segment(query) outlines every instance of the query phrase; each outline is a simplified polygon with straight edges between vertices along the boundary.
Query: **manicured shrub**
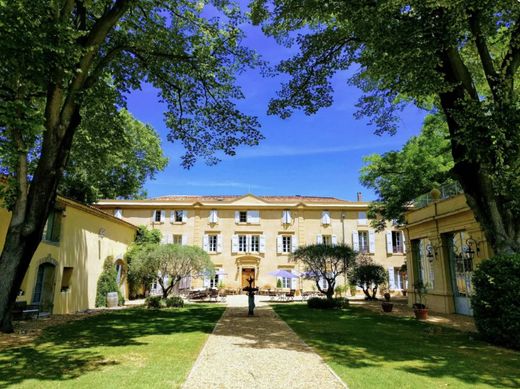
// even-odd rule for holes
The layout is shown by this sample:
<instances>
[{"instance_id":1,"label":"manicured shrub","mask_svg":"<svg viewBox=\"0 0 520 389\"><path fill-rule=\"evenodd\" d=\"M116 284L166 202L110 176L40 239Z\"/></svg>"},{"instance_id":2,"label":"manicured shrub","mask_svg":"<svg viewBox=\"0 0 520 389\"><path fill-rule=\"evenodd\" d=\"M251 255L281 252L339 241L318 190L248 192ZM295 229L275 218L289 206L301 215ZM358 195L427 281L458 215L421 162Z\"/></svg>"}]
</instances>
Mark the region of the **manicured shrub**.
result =
<instances>
[{"instance_id":1,"label":"manicured shrub","mask_svg":"<svg viewBox=\"0 0 520 389\"><path fill-rule=\"evenodd\" d=\"M343 309L348 307L349 303L348 299L344 298L337 298L329 299L314 297L307 300L307 304L309 308L318 309Z\"/></svg>"},{"instance_id":2,"label":"manicured shrub","mask_svg":"<svg viewBox=\"0 0 520 389\"><path fill-rule=\"evenodd\" d=\"M472 297L472 305L476 327L482 336L487 340L494 343L513 348L520 349L520 254L502 255L496 256L482 262L474 273L473 280L475 288L475 293Z\"/></svg>"},{"instance_id":3,"label":"manicured shrub","mask_svg":"<svg viewBox=\"0 0 520 389\"><path fill-rule=\"evenodd\" d=\"M164 300L163 300L161 296L150 296L146 298L145 303L145 304L147 308L151 308L158 309L166 306L166 304Z\"/></svg>"},{"instance_id":4,"label":"manicured shrub","mask_svg":"<svg viewBox=\"0 0 520 389\"><path fill-rule=\"evenodd\" d=\"M183 307L184 305L184 301L181 297L175 296L168 298L165 301L167 307Z\"/></svg>"},{"instance_id":5,"label":"manicured shrub","mask_svg":"<svg viewBox=\"0 0 520 389\"><path fill-rule=\"evenodd\" d=\"M113 257L107 257L105 261L103 266L103 270L99 277L97 284L95 307L107 307L107 293L114 292L118 292L118 301L119 305L124 305L124 299L120 291L119 286L117 282L117 273L113 259Z\"/></svg>"}]
</instances>

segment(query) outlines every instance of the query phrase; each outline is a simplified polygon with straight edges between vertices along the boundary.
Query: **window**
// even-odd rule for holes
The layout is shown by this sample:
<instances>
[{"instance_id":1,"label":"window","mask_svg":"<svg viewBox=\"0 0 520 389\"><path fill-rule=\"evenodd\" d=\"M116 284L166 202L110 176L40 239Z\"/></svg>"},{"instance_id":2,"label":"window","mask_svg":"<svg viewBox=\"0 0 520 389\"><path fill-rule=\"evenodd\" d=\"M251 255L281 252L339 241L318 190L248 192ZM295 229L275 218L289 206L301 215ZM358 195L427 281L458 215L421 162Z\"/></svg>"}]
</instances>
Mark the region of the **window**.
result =
<instances>
[{"instance_id":1,"label":"window","mask_svg":"<svg viewBox=\"0 0 520 389\"><path fill-rule=\"evenodd\" d=\"M43 235L42 239L47 241L56 243L60 241L61 228L61 224L63 212L62 210L52 210L49 214L46 224L44 228Z\"/></svg>"},{"instance_id":2,"label":"window","mask_svg":"<svg viewBox=\"0 0 520 389\"><path fill-rule=\"evenodd\" d=\"M358 225L368 225L368 221L367 214L366 212L358 212Z\"/></svg>"},{"instance_id":3,"label":"window","mask_svg":"<svg viewBox=\"0 0 520 389\"><path fill-rule=\"evenodd\" d=\"M246 252L247 250L247 236L245 235L239 235L238 238L238 251L241 252Z\"/></svg>"},{"instance_id":4,"label":"window","mask_svg":"<svg viewBox=\"0 0 520 389\"><path fill-rule=\"evenodd\" d=\"M182 235L180 234L174 234L176 235L172 235L172 242L173 244L182 245Z\"/></svg>"},{"instance_id":5,"label":"window","mask_svg":"<svg viewBox=\"0 0 520 389\"><path fill-rule=\"evenodd\" d=\"M330 215L329 211L324 211L322 212L321 223L324 225L329 225L331 221L330 216Z\"/></svg>"},{"instance_id":6,"label":"window","mask_svg":"<svg viewBox=\"0 0 520 389\"><path fill-rule=\"evenodd\" d=\"M117 207L114 211L114 217L121 219L123 216L122 209L118 208Z\"/></svg>"},{"instance_id":7,"label":"window","mask_svg":"<svg viewBox=\"0 0 520 389\"><path fill-rule=\"evenodd\" d=\"M210 210L209 217L209 223L217 223L218 221L218 215L217 210Z\"/></svg>"},{"instance_id":8,"label":"window","mask_svg":"<svg viewBox=\"0 0 520 389\"><path fill-rule=\"evenodd\" d=\"M282 252L285 253L290 253L292 250L292 241L291 236L282 236Z\"/></svg>"},{"instance_id":9,"label":"window","mask_svg":"<svg viewBox=\"0 0 520 389\"><path fill-rule=\"evenodd\" d=\"M292 289L292 278L281 277L280 279L281 279L282 288L287 288Z\"/></svg>"},{"instance_id":10,"label":"window","mask_svg":"<svg viewBox=\"0 0 520 389\"><path fill-rule=\"evenodd\" d=\"M212 252L217 252L218 236L216 235L209 235L208 237L209 251Z\"/></svg>"},{"instance_id":11,"label":"window","mask_svg":"<svg viewBox=\"0 0 520 389\"><path fill-rule=\"evenodd\" d=\"M399 231L392 231L392 241L393 253L403 253L403 246L402 233Z\"/></svg>"},{"instance_id":12,"label":"window","mask_svg":"<svg viewBox=\"0 0 520 389\"><path fill-rule=\"evenodd\" d=\"M212 288L218 288L219 280L219 274L215 274L215 276L209 280L209 287Z\"/></svg>"},{"instance_id":13,"label":"window","mask_svg":"<svg viewBox=\"0 0 520 389\"><path fill-rule=\"evenodd\" d=\"M235 223L259 224L260 222L260 212L258 211L251 210L249 211L235 211Z\"/></svg>"},{"instance_id":14,"label":"window","mask_svg":"<svg viewBox=\"0 0 520 389\"><path fill-rule=\"evenodd\" d=\"M154 213L153 221L159 223L162 221L162 217L161 216L163 212L159 210L155 210Z\"/></svg>"},{"instance_id":15,"label":"window","mask_svg":"<svg viewBox=\"0 0 520 389\"><path fill-rule=\"evenodd\" d=\"M61 292L65 292L69 291L70 287L71 279L73 268L74 267L64 267L61 285Z\"/></svg>"},{"instance_id":16,"label":"window","mask_svg":"<svg viewBox=\"0 0 520 389\"><path fill-rule=\"evenodd\" d=\"M414 240L412 244L414 249L413 252L414 264L415 264L419 280L421 281L426 289L433 289L434 285L434 274L432 264L428 255L428 250L431 246L430 240L424 239L417 239L419 240Z\"/></svg>"},{"instance_id":17,"label":"window","mask_svg":"<svg viewBox=\"0 0 520 389\"><path fill-rule=\"evenodd\" d=\"M368 253L369 251L369 242L368 231L358 231L358 232L359 252L364 253Z\"/></svg>"},{"instance_id":18,"label":"window","mask_svg":"<svg viewBox=\"0 0 520 389\"><path fill-rule=\"evenodd\" d=\"M282 223L285 224L291 224L292 220L291 214L290 210L284 210L282 213Z\"/></svg>"},{"instance_id":19,"label":"window","mask_svg":"<svg viewBox=\"0 0 520 389\"><path fill-rule=\"evenodd\" d=\"M239 214L239 222L242 223L247 223L247 211L240 211Z\"/></svg>"},{"instance_id":20,"label":"window","mask_svg":"<svg viewBox=\"0 0 520 389\"><path fill-rule=\"evenodd\" d=\"M259 252L260 235L252 235L251 238L251 252Z\"/></svg>"},{"instance_id":21,"label":"window","mask_svg":"<svg viewBox=\"0 0 520 389\"><path fill-rule=\"evenodd\" d=\"M332 245L332 236L330 235L323 235L322 238L322 243L326 245Z\"/></svg>"},{"instance_id":22,"label":"window","mask_svg":"<svg viewBox=\"0 0 520 389\"><path fill-rule=\"evenodd\" d=\"M174 222L183 222L183 217L184 211L180 210L175 210L174 213Z\"/></svg>"}]
</instances>

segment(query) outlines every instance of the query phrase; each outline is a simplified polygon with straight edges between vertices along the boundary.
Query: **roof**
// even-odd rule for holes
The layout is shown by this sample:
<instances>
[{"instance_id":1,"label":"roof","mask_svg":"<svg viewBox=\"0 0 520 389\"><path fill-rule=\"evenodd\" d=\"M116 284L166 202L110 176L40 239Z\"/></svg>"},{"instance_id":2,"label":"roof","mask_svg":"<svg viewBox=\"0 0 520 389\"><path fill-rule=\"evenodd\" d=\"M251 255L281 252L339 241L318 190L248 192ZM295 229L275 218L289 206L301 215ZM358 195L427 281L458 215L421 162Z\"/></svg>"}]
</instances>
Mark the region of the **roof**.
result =
<instances>
[{"instance_id":1,"label":"roof","mask_svg":"<svg viewBox=\"0 0 520 389\"><path fill-rule=\"evenodd\" d=\"M282 196L278 195L274 196L262 196L250 195L268 202L284 202L289 201L312 202L320 202L325 203L336 202L351 203L351 202L333 197L313 196L303 196L299 195L289 196ZM248 195L212 195L208 196L190 195L166 195L149 199L152 200L161 200L166 201L170 200L175 201L186 201L201 202L212 201L233 200L242 198Z\"/></svg>"}]
</instances>

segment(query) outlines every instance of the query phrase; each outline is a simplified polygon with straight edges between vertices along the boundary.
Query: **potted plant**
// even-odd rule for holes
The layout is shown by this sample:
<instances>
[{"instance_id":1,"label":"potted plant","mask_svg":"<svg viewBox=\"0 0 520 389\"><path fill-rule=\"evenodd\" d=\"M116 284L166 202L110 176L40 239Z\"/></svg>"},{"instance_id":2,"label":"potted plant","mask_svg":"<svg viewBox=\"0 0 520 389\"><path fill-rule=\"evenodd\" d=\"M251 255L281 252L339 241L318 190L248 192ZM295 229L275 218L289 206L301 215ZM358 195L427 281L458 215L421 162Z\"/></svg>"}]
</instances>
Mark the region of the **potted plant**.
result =
<instances>
[{"instance_id":1,"label":"potted plant","mask_svg":"<svg viewBox=\"0 0 520 389\"><path fill-rule=\"evenodd\" d=\"M414 302L413 307L415 315L417 320L426 320L428 317L428 309L426 306L425 296L426 292L426 288L422 281L418 281L414 283L415 304Z\"/></svg>"},{"instance_id":2,"label":"potted plant","mask_svg":"<svg viewBox=\"0 0 520 389\"><path fill-rule=\"evenodd\" d=\"M384 293L384 297L385 301L382 302L382 308L384 312L392 312L393 307L393 303L390 302L390 300L391 296L389 292L385 292L387 293Z\"/></svg>"},{"instance_id":3,"label":"potted plant","mask_svg":"<svg viewBox=\"0 0 520 389\"><path fill-rule=\"evenodd\" d=\"M402 292L403 296L406 296L407 294L406 286L407 278L407 265L406 260L399 270L399 272L402 276L402 281L403 287Z\"/></svg>"}]
</instances>

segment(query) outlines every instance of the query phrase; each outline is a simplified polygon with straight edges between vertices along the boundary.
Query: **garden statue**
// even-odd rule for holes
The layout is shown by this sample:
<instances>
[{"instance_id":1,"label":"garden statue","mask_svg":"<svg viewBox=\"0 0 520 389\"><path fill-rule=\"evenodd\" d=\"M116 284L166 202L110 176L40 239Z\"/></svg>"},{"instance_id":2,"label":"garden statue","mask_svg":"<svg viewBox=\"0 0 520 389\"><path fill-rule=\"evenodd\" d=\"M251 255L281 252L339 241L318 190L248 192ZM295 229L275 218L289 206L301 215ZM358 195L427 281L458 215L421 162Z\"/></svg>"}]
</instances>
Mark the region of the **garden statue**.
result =
<instances>
[{"instance_id":1,"label":"garden statue","mask_svg":"<svg viewBox=\"0 0 520 389\"><path fill-rule=\"evenodd\" d=\"M255 303L254 302L254 292L258 291L258 288L254 287L252 287L252 283L254 282L254 278L250 276L250 278L246 280L249 284L250 285L242 289L247 292L248 292L248 316L253 316L254 314Z\"/></svg>"}]
</instances>

